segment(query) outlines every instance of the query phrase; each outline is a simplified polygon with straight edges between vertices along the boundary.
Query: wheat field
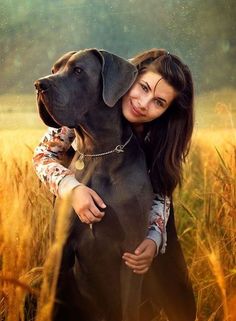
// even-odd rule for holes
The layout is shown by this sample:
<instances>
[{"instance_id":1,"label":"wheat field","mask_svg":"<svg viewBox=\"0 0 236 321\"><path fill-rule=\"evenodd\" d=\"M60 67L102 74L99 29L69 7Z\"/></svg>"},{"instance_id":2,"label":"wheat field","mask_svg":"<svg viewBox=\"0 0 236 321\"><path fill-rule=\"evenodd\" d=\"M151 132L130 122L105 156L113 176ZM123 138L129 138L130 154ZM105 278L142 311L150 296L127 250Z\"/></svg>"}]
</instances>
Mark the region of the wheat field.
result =
<instances>
[{"instance_id":1,"label":"wheat field","mask_svg":"<svg viewBox=\"0 0 236 321\"><path fill-rule=\"evenodd\" d=\"M216 104L213 96L212 101L208 97L199 99L199 110L209 104L209 110L214 110L214 115L208 116L211 126L202 126L206 119L199 117L193 137L192 148L184 168L184 179L182 187L176 190L174 200L178 233L188 265L196 297L199 321L231 321L236 320L236 167L236 130L234 126L234 114L231 103L226 100ZM58 244L51 245L49 235L53 198L37 179L31 164L33 149L38 143L46 128L40 122L34 110L34 97L10 96L1 96L0 101L1 110L0 115L0 139L1 143L0 166L0 320L13 321L24 320L24 311L25 299L28 304L28 314L25 321L31 320L31 300L27 301L29 297L38 297L40 309L36 321L49 321L53 298L54 280L49 281L48 276L55 267L55 262L60 259L60 249L64 240L58 236ZM235 92L231 92L231 96L236 96ZM62 232L59 226L58 235Z\"/></svg>"}]
</instances>

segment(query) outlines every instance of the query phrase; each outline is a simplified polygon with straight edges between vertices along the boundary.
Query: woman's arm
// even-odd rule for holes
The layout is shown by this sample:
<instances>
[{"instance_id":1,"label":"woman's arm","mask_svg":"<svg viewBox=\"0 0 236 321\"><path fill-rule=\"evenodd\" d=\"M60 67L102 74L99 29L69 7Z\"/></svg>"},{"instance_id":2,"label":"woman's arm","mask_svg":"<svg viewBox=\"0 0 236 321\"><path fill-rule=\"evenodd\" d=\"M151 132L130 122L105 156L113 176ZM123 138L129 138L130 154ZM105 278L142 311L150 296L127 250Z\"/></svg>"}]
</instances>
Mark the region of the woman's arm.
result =
<instances>
[{"instance_id":1,"label":"woman's arm","mask_svg":"<svg viewBox=\"0 0 236 321\"><path fill-rule=\"evenodd\" d=\"M62 193L60 193L60 188L59 188L61 181L65 178L68 186L68 188L70 184L72 188L80 184L76 180L73 172L61 164L64 156L66 152L70 147L72 142L75 138L74 130L66 127L56 128L49 127L47 133L43 137L34 152L33 159L33 165L35 169L36 173L39 178L49 189L54 195L62 197L64 196L63 192L65 188L62 189Z\"/></svg>"},{"instance_id":2,"label":"woman's arm","mask_svg":"<svg viewBox=\"0 0 236 321\"><path fill-rule=\"evenodd\" d=\"M54 194L62 198L66 197L70 193L71 197L72 206L82 222L89 223L99 222L104 215L104 213L98 209L97 205L104 209L106 206L103 201L95 191L77 181L75 177L74 172L63 166L62 161L66 152L70 147L72 142L75 138L74 130L66 127L62 127L58 129L54 128L49 128L47 133L43 137L40 143L35 150L33 158L33 165L39 178L49 189Z\"/></svg>"},{"instance_id":3,"label":"woman's arm","mask_svg":"<svg viewBox=\"0 0 236 321\"><path fill-rule=\"evenodd\" d=\"M160 251L161 253L165 253L165 251L167 243L167 236L166 227L169 216L170 210L170 198L166 196L163 197L157 194L156 193L153 203L152 208L149 214L149 230L147 236L148 239L151 239L156 243L157 247L157 252L159 249L161 245L161 249Z\"/></svg>"},{"instance_id":4,"label":"woman's arm","mask_svg":"<svg viewBox=\"0 0 236 321\"><path fill-rule=\"evenodd\" d=\"M169 217L170 207L170 199L167 197L162 197L156 194L153 204L152 208L149 214L149 230L147 236L135 250L134 253L124 253L122 257L128 267L133 270L134 273L139 274L143 274L147 272L154 258L159 252L160 245L161 247L160 253L165 253L165 251L167 240L166 225Z\"/></svg>"}]
</instances>

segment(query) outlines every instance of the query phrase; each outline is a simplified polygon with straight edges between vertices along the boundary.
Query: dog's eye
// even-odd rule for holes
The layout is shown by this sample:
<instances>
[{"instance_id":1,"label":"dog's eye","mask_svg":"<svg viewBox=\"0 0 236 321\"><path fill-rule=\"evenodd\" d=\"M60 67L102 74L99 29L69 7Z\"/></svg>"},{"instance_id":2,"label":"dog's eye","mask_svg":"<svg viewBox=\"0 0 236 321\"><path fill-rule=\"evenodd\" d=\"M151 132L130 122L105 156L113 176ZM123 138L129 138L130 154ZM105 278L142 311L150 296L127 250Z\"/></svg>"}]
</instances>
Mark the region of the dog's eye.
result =
<instances>
[{"instance_id":1,"label":"dog's eye","mask_svg":"<svg viewBox=\"0 0 236 321\"><path fill-rule=\"evenodd\" d=\"M75 74L79 74L77 75L81 74L82 70L80 67L75 67L74 70Z\"/></svg>"}]
</instances>

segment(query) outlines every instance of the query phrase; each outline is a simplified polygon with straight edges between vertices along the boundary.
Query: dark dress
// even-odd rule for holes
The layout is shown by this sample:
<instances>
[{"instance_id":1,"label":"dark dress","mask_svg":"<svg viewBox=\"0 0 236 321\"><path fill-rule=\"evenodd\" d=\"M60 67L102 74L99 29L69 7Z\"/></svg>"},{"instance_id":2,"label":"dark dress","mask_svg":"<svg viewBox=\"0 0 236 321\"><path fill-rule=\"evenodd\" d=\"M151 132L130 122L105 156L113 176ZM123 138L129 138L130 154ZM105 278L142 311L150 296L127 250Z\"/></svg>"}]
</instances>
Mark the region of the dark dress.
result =
<instances>
[{"instance_id":1,"label":"dark dress","mask_svg":"<svg viewBox=\"0 0 236 321\"><path fill-rule=\"evenodd\" d=\"M166 250L164 254L159 253L154 259L150 269L144 276L143 287L143 304L141 310L141 317L140 321L151 321L157 315L159 310L163 309L169 321L194 321L196 318L196 305L192 286L183 252L178 239L175 223L173 203L171 202L169 218L166 226L167 238L167 243ZM139 141L145 153L148 166L150 169L152 162L152 153L153 149L150 142L149 132L146 132L144 141L140 136ZM155 320L159 320L157 316Z\"/></svg>"},{"instance_id":2,"label":"dark dress","mask_svg":"<svg viewBox=\"0 0 236 321\"><path fill-rule=\"evenodd\" d=\"M159 254L154 259L151 267L147 274L144 276L143 289L143 303L141 307L141 317L140 321L151 321L162 307L169 321L194 321L196 317L196 307L194 295L186 264L180 244L177 236L174 217L173 205L171 205L169 219L167 225L167 246L165 254ZM159 320L157 316L155 320Z\"/></svg>"}]
</instances>

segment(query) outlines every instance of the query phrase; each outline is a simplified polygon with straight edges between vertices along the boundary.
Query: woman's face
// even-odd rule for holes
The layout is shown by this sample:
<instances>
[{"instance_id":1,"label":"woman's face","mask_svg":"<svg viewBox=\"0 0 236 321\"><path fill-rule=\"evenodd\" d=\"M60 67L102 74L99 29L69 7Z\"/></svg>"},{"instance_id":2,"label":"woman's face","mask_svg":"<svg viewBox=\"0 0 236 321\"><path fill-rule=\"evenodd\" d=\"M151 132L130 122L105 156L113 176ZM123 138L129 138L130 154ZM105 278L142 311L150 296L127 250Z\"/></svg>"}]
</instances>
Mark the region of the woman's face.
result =
<instances>
[{"instance_id":1,"label":"woman's face","mask_svg":"<svg viewBox=\"0 0 236 321\"><path fill-rule=\"evenodd\" d=\"M174 88L165 81L160 74L148 71L140 75L135 82L128 92L123 96L122 101L122 111L125 118L131 123L136 124L140 124L151 121L159 117L166 111L177 94Z\"/></svg>"}]
</instances>

